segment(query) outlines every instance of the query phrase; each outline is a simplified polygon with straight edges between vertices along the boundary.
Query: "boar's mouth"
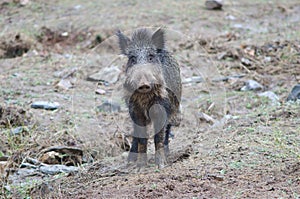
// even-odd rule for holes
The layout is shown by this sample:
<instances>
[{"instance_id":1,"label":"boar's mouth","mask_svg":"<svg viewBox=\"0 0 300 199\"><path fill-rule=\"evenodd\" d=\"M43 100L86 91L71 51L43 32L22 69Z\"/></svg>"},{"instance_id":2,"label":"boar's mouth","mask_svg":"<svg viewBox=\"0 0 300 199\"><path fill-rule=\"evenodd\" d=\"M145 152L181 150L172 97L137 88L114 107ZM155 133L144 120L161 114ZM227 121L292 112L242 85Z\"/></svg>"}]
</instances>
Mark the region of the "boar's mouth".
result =
<instances>
[{"instance_id":1,"label":"boar's mouth","mask_svg":"<svg viewBox=\"0 0 300 199\"><path fill-rule=\"evenodd\" d=\"M155 83L147 84L138 85L127 81L125 81L125 83L123 85L124 88L129 92L133 94L133 93L137 93L144 94L155 92L160 92L160 91L163 87L163 85Z\"/></svg>"}]
</instances>

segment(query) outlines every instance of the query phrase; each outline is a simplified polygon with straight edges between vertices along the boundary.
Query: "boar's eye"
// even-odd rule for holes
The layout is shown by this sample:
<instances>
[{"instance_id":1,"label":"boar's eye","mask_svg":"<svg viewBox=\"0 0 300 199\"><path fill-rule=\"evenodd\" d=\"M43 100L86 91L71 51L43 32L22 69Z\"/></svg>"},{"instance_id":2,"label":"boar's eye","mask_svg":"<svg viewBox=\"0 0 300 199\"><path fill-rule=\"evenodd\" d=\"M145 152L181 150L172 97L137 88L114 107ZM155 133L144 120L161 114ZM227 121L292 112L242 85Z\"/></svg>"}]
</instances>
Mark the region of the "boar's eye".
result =
<instances>
[{"instance_id":1,"label":"boar's eye","mask_svg":"<svg viewBox=\"0 0 300 199\"><path fill-rule=\"evenodd\" d=\"M130 66L131 65L132 65L136 64L137 60L135 56L130 56L128 61Z\"/></svg>"},{"instance_id":2,"label":"boar's eye","mask_svg":"<svg viewBox=\"0 0 300 199\"><path fill-rule=\"evenodd\" d=\"M148 60L149 62L153 62L155 58L154 54L149 54L148 56Z\"/></svg>"}]
</instances>

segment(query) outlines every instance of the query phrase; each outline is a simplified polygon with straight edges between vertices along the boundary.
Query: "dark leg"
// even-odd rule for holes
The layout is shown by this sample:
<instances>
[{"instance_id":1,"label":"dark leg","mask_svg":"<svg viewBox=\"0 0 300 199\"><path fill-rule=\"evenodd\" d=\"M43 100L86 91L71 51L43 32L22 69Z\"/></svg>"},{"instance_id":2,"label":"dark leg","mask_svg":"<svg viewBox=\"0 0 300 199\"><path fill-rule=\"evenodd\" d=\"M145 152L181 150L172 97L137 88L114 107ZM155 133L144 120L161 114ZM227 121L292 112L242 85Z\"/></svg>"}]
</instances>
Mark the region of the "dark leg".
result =
<instances>
[{"instance_id":1,"label":"dark leg","mask_svg":"<svg viewBox=\"0 0 300 199\"><path fill-rule=\"evenodd\" d=\"M165 155L164 142L164 135L165 133L163 129L161 131L154 136L155 148L155 162L158 167L161 168L165 167L167 163Z\"/></svg>"},{"instance_id":2,"label":"dark leg","mask_svg":"<svg viewBox=\"0 0 300 199\"><path fill-rule=\"evenodd\" d=\"M138 139L137 137L133 137L132 143L128 157L128 162L135 162L137 161L138 147Z\"/></svg>"},{"instance_id":3,"label":"dark leg","mask_svg":"<svg viewBox=\"0 0 300 199\"><path fill-rule=\"evenodd\" d=\"M137 166L140 167L145 166L147 163L147 143L148 139L147 130L146 126L139 126L138 124L134 124L134 128L132 144L128 158L128 159L129 162L133 161L137 161Z\"/></svg>"},{"instance_id":4,"label":"dark leg","mask_svg":"<svg viewBox=\"0 0 300 199\"><path fill-rule=\"evenodd\" d=\"M137 166L140 167L138 168L143 167L147 165L147 145L148 139L146 138L139 138L138 141L138 153Z\"/></svg>"},{"instance_id":5,"label":"dark leg","mask_svg":"<svg viewBox=\"0 0 300 199\"><path fill-rule=\"evenodd\" d=\"M169 150L169 138L171 130L171 126L169 123L166 127L165 135L164 144L165 154L167 158L169 154L170 153Z\"/></svg>"},{"instance_id":6,"label":"dark leg","mask_svg":"<svg viewBox=\"0 0 300 199\"><path fill-rule=\"evenodd\" d=\"M149 114L154 126L155 136L154 135L155 149L155 160L156 166L157 164L159 168L163 168L167 163L166 160L164 147L165 135L165 130L167 118L167 115L165 110L163 106L156 104L152 106L149 112Z\"/></svg>"},{"instance_id":7,"label":"dark leg","mask_svg":"<svg viewBox=\"0 0 300 199\"><path fill-rule=\"evenodd\" d=\"M133 126L134 130L132 135L133 137L132 144L128 158L129 163L130 162L137 161L137 165L140 167L143 166L147 164L147 140L148 142L147 125L148 125L150 121L147 121L142 111L131 106L129 108L130 115L133 122Z\"/></svg>"}]
</instances>

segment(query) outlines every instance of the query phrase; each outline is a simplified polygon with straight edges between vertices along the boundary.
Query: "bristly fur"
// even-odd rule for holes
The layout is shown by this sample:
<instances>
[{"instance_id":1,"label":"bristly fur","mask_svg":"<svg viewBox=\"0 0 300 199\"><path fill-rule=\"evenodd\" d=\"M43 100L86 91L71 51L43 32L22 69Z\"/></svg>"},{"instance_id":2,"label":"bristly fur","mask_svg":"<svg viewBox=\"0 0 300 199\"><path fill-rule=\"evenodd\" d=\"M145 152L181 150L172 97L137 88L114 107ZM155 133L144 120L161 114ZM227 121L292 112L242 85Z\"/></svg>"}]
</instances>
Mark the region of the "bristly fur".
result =
<instances>
[{"instance_id":1,"label":"bristly fur","mask_svg":"<svg viewBox=\"0 0 300 199\"><path fill-rule=\"evenodd\" d=\"M123 55L128 55L129 48L130 49L135 49L150 48L158 50L163 50L165 47L165 43L164 30L161 28L157 29L153 34L148 29L144 28L141 28L134 31L131 39L126 36L119 30L116 33L119 39L119 46L121 51Z\"/></svg>"},{"instance_id":2,"label":"bristly fur","mask_svg":"<svg viewBox=\"0 0 300 199\"><path fill-rule=\"evenodd\" d=\"M130 103L136 103L139 107L144 109L149 108L149 104L151 104L155 101L153 100L158 97L163 98L167 98L168 96L167 91L160 85L154 85L152 91L147 93L140 93L136 91L132 92L126 89L124 91L124 98L126 102L127 106Z\"/></svg>"},{"instance_id":3,"label":"bristly fur","mask_svg":"<svg viewBox=\"0 0 300 199\"><path fill-rule=\"evenodd\" d=\"M147 154L147 126L153 122L155 150L155 160L157 165L162 166L166 163L165 155L164 151L168 152L168 141L171 126L176 124L176 118L178 114L181 97L181 82L179 65L176 61L165 48L165 39L163 29L159 29L153 33L147 29L143 28L135 31L130 39L119 31L117 35L119 39L119 45L122 53L128 57L128 61L126 67L126 77L123 85L124 89L124 98L129 110L129 113L133 122L133 126L134 130L132 135L133 139L128 159L130 161L147 162L147 157L141 154Z\"/></svg>"}]
</instances>

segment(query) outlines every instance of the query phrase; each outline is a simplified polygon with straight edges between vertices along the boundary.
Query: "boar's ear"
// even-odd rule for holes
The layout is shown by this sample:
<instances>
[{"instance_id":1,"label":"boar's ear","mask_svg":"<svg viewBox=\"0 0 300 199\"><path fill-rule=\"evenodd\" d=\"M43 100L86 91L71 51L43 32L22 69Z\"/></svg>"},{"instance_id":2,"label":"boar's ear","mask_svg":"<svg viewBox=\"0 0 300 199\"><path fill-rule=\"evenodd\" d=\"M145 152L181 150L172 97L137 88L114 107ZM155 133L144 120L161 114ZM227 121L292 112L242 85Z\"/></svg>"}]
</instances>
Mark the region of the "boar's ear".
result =
<instances>
[{"instance_id":1,"label":"boar's ear","mask_svg":"<svg viewBox=\"0 0 300 199\"><path fill-rule=\"evenodd\" d=\"M127 36L125 36L119 29L116 34L119 40L119 46L122 54L126 55L127 54L126 50L129 44L130 40Z\"/></svg>"},{"instance_id":2,"label":"boar's ear","mask_svg":"<svg viewBox=\"0 0 300 199\"><path fill-rule=\"evenodd\" d=\"M163 50L165 45L164 30L161 28L160 28L154 32L152 36L152 41L156 48L161 50L162 48Z\"/></svg>"}]
</instances>

